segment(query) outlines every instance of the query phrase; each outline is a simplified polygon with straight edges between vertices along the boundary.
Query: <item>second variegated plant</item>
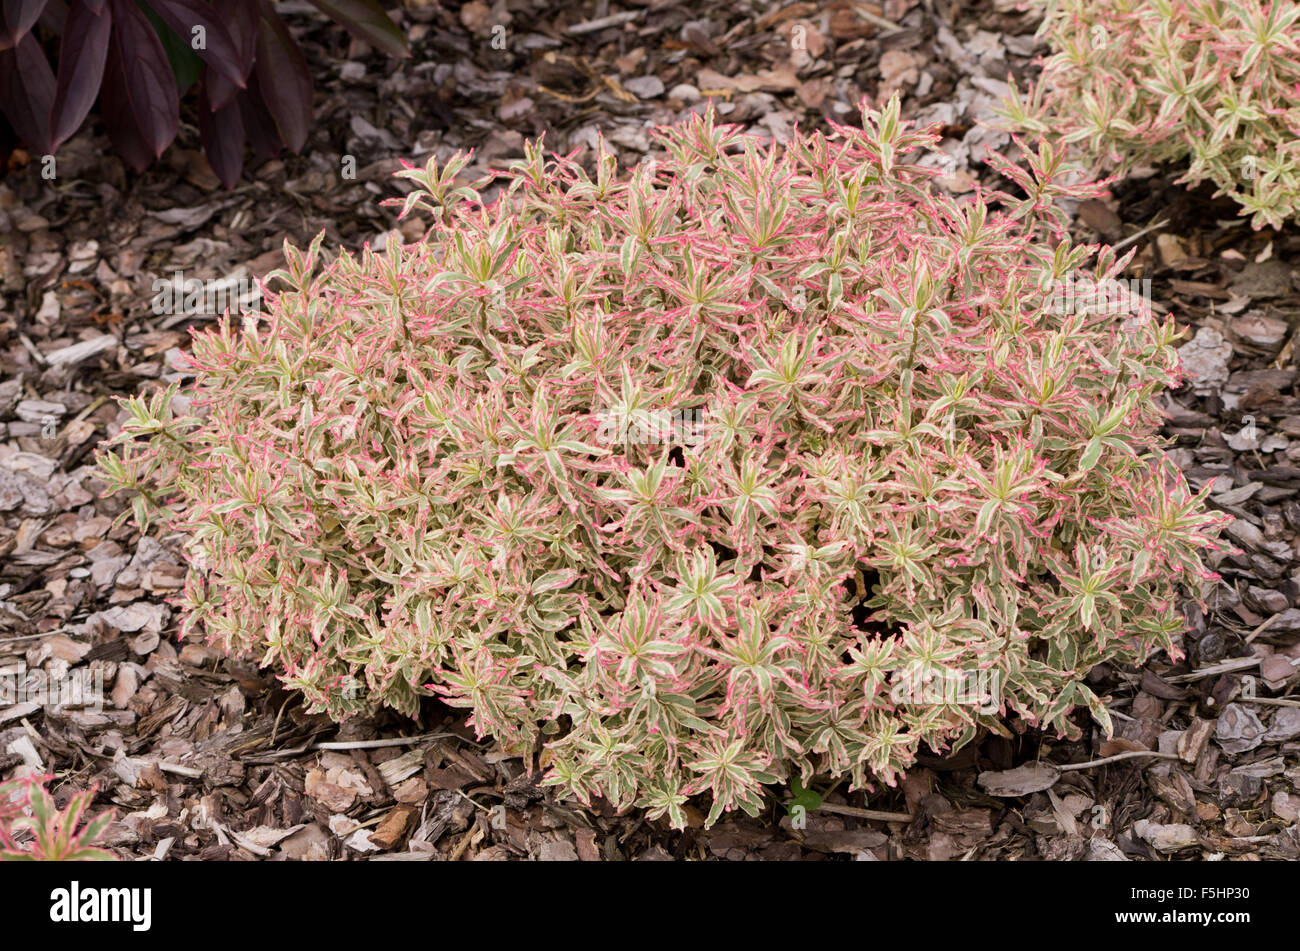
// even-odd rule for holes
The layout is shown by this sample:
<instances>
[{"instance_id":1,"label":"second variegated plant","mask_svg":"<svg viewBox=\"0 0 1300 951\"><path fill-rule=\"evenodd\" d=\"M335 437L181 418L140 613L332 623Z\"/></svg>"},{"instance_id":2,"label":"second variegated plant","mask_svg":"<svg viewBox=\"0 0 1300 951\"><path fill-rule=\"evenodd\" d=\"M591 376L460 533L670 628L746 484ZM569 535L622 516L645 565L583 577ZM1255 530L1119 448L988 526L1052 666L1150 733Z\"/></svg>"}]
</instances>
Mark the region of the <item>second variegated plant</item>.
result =
<instances>
[{"instance_id":1,"label":"second variegated plant","mask_svg":"<svg viewBox=\"0 0 1300 951\"><path fill-rule=\"evenodd\" d=\"M1178 181L1195 185L1208 180L1239 204L1255 228L1280 227L1289 219L1300 219L1300 3L1288 0L1027 0L1027 6L1044 11L1039 34L1050 47L1040 79L1023 98L1014 87L1002 111L1005 119L1022 132L1079 144L1087 153L1126 172L1138 164L1168 161L1188 164Z\"/></svg>"}]
</instances>

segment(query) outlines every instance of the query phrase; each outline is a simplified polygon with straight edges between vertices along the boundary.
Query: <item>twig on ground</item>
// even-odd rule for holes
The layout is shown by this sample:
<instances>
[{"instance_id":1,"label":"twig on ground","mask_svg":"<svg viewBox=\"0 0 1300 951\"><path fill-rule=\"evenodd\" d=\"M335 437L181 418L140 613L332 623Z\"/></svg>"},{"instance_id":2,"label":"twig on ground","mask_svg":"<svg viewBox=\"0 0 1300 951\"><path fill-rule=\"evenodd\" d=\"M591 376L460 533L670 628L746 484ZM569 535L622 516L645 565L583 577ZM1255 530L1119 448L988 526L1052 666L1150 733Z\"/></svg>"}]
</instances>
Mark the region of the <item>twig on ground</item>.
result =
<instances>
[{"instance_id":1,"label":"twig on ground","mask_svg":"<svg viewBox=\"0 0 1300 951\"><path fill-rule=\"evenodd\" d=\"M1249 698L1239 697L1233 702L1242 703L1255 703L1264 705L1288 707L1296 707L1300 708L1300 700L1296 700L1281 698Z\"/></svg>"},{"instance_id":2,"label":"twig on ground","mask_svg":"<svg viewBox=\"0 0 1300 951\"><path fill-rule=\"evenodd\" d=\"M62 629L33 634L12 636L0 638L0 644L17 642L27 640L37 639L54 635L54 634L63 633Z\"/></svg>"},{"instance_id":3,"label":"twig on ground","mask_svg":"<svg viewBox=\"0 0 1300 951\"><path fill-rule=\"evenodd\" d=\"M874 810L823 802L817 810L834 814L843 815L864 819L891 822L912 822L914 818L911 814L897 812Z\"/></svg>"},{"instance_id":4,"label":"twig on ground","mask_svg":"<svg viewBox=\"0 0 1300 951\"><path fill-rule=\"evenodd\" d=\"M571 25L564 31L571 36L576 36L598 31L608 27L621 25L636 20L644 14L644 10L634 10L609 15Z\"/></svg>"},{"instance_id":5,"label":"twig on ground","mask_svg":"<svg viewBox=\"0 0 1300 951\"><path fill-rule=\"evenodd\" d=\"M1187 683L1224 673L1228 673L1251 668L1259 665L1261 659L1255 658L1235 658L1210 667L1202 668L1183 675L1172 676L1164 679L1169 683Z\"/></svg>"},{"instance_id":6,"label":"twig on ground","mask_svg":"<svg viewBox=\"0 0 1300 951\"><path fill-rule=\"evenodd\" d=\"M1159 230L1169 223L1168 219L1160 219L1143 229L1111 246L1113 250L1117 252L1140 239L1151 232Z\"/></svg>"},{"instance_id":7,"label":"twig on ground","mask_svg":"<svg viewBox=\"0 0 1300 951\"><path fill-rule=\"evenodd\" d=\"M1259 635L1269 628L1281 614L1274 614L1253 630L1245 639L1245 643L1249 644Z\"/></svg>"},{"instance_id":8,"label":"twig on ground","mask_svg":"<svg viewBox=\"0 0 1300 951\"><path fill-rule=\"evenodd\" d=\"M256 763L288 758L312 751L344 751L382 748L415 744L428 739L453 738L474 745L481 745L458 734L447 732L437 732L408 737L400 737L372 740L348 741L331 741L316 743L307 743L290 749L274 750L254 756L243 757L244 761Z\"/></svg>"},{"instance_id":9,"label":"twig on ground","mask_svg":"<svg viewBox=\"0 0 1300 951\"><path fill-rule=\"evenodd\" d=\"M1083 763L1062 765L1049 764L1059 772L1065 772L1082 770L1139 757L1151 757L1163 759L1179 759L1179 755L1172 753L1164 753L1156 751L1131 751Z\"/></svg>"},{"instance_id":10,"label":"twig on ground","mask_svg":"<svg viewBox=\"0 0 1300 951\"><path fill-rule=\"evenodd\" d=\"M467 831L455 847L448 860L452 862L459 861L461 857L469 846L473 844L477 844L484 836L483 828L476 823L471 829Z\"/></svg>"},{"instance_id":11,"label":"twig on ground","mask_svg":"<svg viewBox=\"0 0 1300 951\"><path fill-rule=\"evenodd\" d=\"M411 745L427 739L451 738L466 739L458 734L447 732L437 732L408 737L400 737L374 740L354 741L337 741L323 742L310 745L309 750L358 750L382 748L407 745Z\"/></svg>"}]
</instances>

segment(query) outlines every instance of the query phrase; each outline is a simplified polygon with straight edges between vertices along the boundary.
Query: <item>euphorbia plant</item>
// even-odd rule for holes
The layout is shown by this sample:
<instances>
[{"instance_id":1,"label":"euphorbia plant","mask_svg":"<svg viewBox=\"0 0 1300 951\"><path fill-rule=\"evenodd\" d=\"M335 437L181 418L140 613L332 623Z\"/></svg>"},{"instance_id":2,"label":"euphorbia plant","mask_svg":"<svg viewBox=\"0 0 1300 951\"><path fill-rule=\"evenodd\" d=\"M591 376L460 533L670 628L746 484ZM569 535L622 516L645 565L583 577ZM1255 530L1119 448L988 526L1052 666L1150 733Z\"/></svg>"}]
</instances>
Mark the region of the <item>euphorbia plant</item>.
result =
<instances>
[{"instance_id":1,"label":"euphorbia plant","mask_svg":"<svg viewBox=\"0 0 1300 951\"><path fill-rule=\"evenodd\" d=\"M1015 86L1001 113L1017 129L1078 144L1091 154L1126 171L1141 163L1190 161L1179 182L1195 184L1208 180L1239 203L1254 227L1275 226L1300 215L1300 4L1287 0L1029 0L1025 5L1045 12L1039 33L1051 49L1039 81L1022 100Z\"/></svg>"},{"instance_id":2,"label":"euphorbia plant","mask_svg":"<svg viewBox=\"0 0 1300 951\"><path fill-rule=\"evenodd\" d=\"M0 861L82 861L115 860L113 853L94 846L112 819L112 812L105 812L87 820L86 812L94 796L94 789L74 794L65 809L60 811L45 786L51 777L36 775L0 784Z\"/></svg>"},{"instance_id":3,"label":"euphorbia plant","mask_svg":"<svg viewBox=\"0 0 1300 951\"><path fill-rule=\"evenodd\" d=\"M23 143L40 154L51 154L79 128L96 102L115 149L139 172L161 155L178 133L182 98L191 87L197 87L197 116L201 142L216 175L229 189L237 182L243 167L246 140L260 156L271 156L285 147L297 152L305 145L312 118L312 80L305 58L270 0L110 0L8 0L0 5L0 107ZM376 0L310 0L321 11L362 40L394 55L407 55L404 36ZM53 35L59 36L57 74L51 69L44 49Z\"/></svg>"},{"instance_id":4,"label":"euphorbia plant","mask_svg":"<svg viewBox=\"0 0 1300 951\"><path fill-rule=\"evenodd\" d=\"M1155 394L1178 379L1173 329L1137 298L1125 323L1108 310L1054 306L1053 286L1082 272L1107 282L1126 263L1107 249L1070 246L1056 198L1094 194L1096 186L1060 184L1061 152L1045 145L1024 169L1000 163L1028 197L995 194L963 204L931 193L930 172L905 160L938 140L900 121L897 100L850 126L766 147L705 115L659 133L666 157L619 178L612 157L599 157L594 173L531 144L495 203L455 180L467 157L399 173L419 186L401 203L436 220L425 241L321 261L320 237L304 252L289 247L267 310L194 337L190 384L128 401L125 425L99 463L112 490L128 490L140 525L185 536L191 560L183 628L281 669L284 682L338 718L384 704L414 715L422 697L437 695L513 749L544 741L548 781L584 801L594 794L682 823L687 796L711 794L710 821L733 806L756 812L762 784L823 774L892 783L921 747L956 747L1009 713L1077 736L1072 710L1082 705L1107 726L1106 708L1082 681L1093 665L1177 650L1179 585L1197 586L1218 524L1157 448ZM995 675L996 696L904 690L966 673Z\"/></svg>"}]
</instances>

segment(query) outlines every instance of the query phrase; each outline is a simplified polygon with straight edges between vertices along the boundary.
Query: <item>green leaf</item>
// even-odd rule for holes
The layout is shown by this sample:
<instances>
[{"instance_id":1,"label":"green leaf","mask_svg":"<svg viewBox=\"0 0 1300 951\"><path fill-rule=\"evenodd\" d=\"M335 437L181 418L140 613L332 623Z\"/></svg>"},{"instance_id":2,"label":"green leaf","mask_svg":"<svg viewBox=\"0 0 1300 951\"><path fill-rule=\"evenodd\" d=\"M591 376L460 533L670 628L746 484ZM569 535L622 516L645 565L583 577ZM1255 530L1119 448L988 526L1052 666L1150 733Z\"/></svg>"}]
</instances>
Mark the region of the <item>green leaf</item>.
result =
<instances>
[{"instance_id":1,"label":"green leaf","mask_svg":"<svg viewBox=\"0 0 1300 951\"><path fill-rule=\"evenodd\" d=\"M791 797L788 803L788 807L792 808L797 805L802 806L806 811L811 812L820 808L823 802L823 798L819 794L812 790L804 788L798 776L792 778L790 783Z\"/></svg>"},{"instance_id":2,"label":"green leaf","mask_svg":"<svg viewBox=\"0 0 1300 951\"><path fill-rule=\"evenodd\" d=\"M203 61L184 39L180 37L142 0L136 0L136 4L143 12L155 29L176 78L178 90L183 94L196 84L203 70Z\"/></svg>"}]
</instances>

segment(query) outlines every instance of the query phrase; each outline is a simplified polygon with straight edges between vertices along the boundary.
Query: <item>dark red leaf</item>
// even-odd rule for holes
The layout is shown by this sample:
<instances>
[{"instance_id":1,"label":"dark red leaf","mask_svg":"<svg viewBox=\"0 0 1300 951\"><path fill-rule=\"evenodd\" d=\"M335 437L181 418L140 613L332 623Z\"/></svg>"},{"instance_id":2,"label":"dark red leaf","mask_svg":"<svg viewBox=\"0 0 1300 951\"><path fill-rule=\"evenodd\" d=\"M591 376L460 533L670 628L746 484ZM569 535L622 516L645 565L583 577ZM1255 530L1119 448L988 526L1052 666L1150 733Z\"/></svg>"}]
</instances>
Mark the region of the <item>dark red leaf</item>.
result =
<instances>
[{"instance_id":1,"label":"dark red leaf","mask_svg":"<svg viewBox=\"0 0 1300 951\"><path fill-rule=\"evenodd\" d=\"M55 79L39 43L29 31L15 48L0 51L0 105L15 131L28 147L41 154L53 153L53 144L50 139L49 118L55 90Z\"/></svg>"},{"instance_id":2,"label":"dark red leaf","mask_svg":"<svg viewBox=\"0 0 1300 951\"><path fill-rule=\"evenodd\" d=\"M103 12L107 0L85 0L86 5L93 11L91 12L99 13Z\"/></svg>"},{"instance_id":3,"label":"dark red leaf","mask_svg":"<svg viewBox=\"0 0 1300 951\"><path fill-rule=\"evenodd\" d=\"M241 68L245 77L251 72L255 59L260 14L258 0L230 0L228 29L239 51Z\"/></svg>"},{"instance_id":4,"label":"dark red leaf","mask_svg":"<svg viewBox=\"0 0 1300 951\"><path fill-rule=\"evenodd\" d=\"M179 97L175 78L158 35L133 0L110 0L114 23L112 51L118 58L125 97L135 121L136 129L157 158L174 139L179 127Z\"/></svg>"},{"instance_id":5,"label":"dark red leaf","mask_svg":"<svg viewBox=\"0 0 1300 951\"><path fill-rule=\"evenodd\" d=\"M346 28L361 40L393 56L403 57L409 55L402 32L375 0L310 0L316 7Z\"/></svg>"},{"instance_id":6,"label":"dark red leaf","mask_svg":"<svg viewBox=\"0 0 1300 951\"><path fill-rule=\"evenodd\" d=\"M0 49L14 48L30 30L43 11L47 0L2 0L0 7L0 20L3 27L0 31Z\"/></svg>"},{"instance_id":7,"label":"dark red leaf","mask_svg":"<svg viewBox=\"0 0 1300 951\"><path fill-rule=\"evenodd\" d=\"M227 11L229 18L226 25L238 52L241 77L246 80L252 70L256 55L259 15L257 0L232 0ZM238 87L218 73L210 72L205 78L210 102L214 108L220 108L232 101Z\"/></svg>"},{"instance_id":8,"label":"dark red leaf","mask_svg":"<svg viewBox=\"0 0 1300 951\"><path fill-rule=\"evenodd\" d=\"M241 116L247 137L256 157L260 161L264 161L277 155L284 146L273 119L260 98L250 92L240 90L236 99L240 107Z\"/></svg>"},{"instance_id":9,"label":"dark red leaf","mask_svg":"<svg viewBox=\"0 0 1300 951\"><path fill-rule=\"evenodd\" d=\"M198 115L198 121L203 149L214 172L226 188L233 188L239 179L243 164L245 140L245 133L239 103L233 100L223 107L213 109L206 86L201 88Z\"/></svg>"},{"instance_id":10,"label":"dark red leaf","mask_svg":"<svg viewBox=\"0 0 1300 951\"><path fill-rule=\"evenodd\" d=\"M233 102L239 88L220 74L209 70L205 73L204 80L206 91L204 98L212 109L223 108Z\"/></svg>"},{"instance_id":11,"label":"dark red leaf","mask_svg":"<svg viewBox=\"0 0 1300 951\"><path fill-rule=\"evenodd\" d=\"M261 17L259 27L255 68L258 90L277 127L281 140L296 153L305 145L311 120L312 84L306 61L281 19L267 0L260 0Z\"/></svg>"},{"instance_id":12,"label":"dark red leaf","mask_svg":"<svg viewBox=\"0 0 1300 951\"><path fill-rule=\"evenodd\" d=\"M63 0L48 0L38 21L39 25L55 35L61 35L67 14L67 3ZM100 12L106 0L90 0L90 5L93 11Z\"/></svg>"},{"instance_id":13,"label":"dark red leaf","mask_svg":"<svg viewBox=\"0 0 1300 951\"><path fill-rule=\"evenodd\" d=\"M98 96L106 62L112 25L111 12L105 8L98 15L91 9L88 0L72 0L60 46L59 71L50 120L51 138L56 148L79 128Z\"/></svg>"},{"instance_id":14,"label":"dark red leaf","mask_svg":"<svg viewBox=\"0 0 1300 951\"><path fill-rule=\"evenodd\" d=\"M241 89L244 85L247 73L241 69L242 59L239 49L223 22L217 18L215 9L200 0L149 0L149 6L210 68ZM195 27L203 27L205 49L198 49L193 47Z\"/></svg>"},{"instance_id":15,"label":"dark red leaf","mask_svg":"<svg viewBox=\"0 0 1300 951\"><path fill-rule=\"evenodd\" d=\"M150 145L141 134L130 101L124 69L115 43L110 43L109 55L106 64L100 96L100 113L115 149L137 172L143 171L155 158Z\"/></svg>"}]
</instances>

